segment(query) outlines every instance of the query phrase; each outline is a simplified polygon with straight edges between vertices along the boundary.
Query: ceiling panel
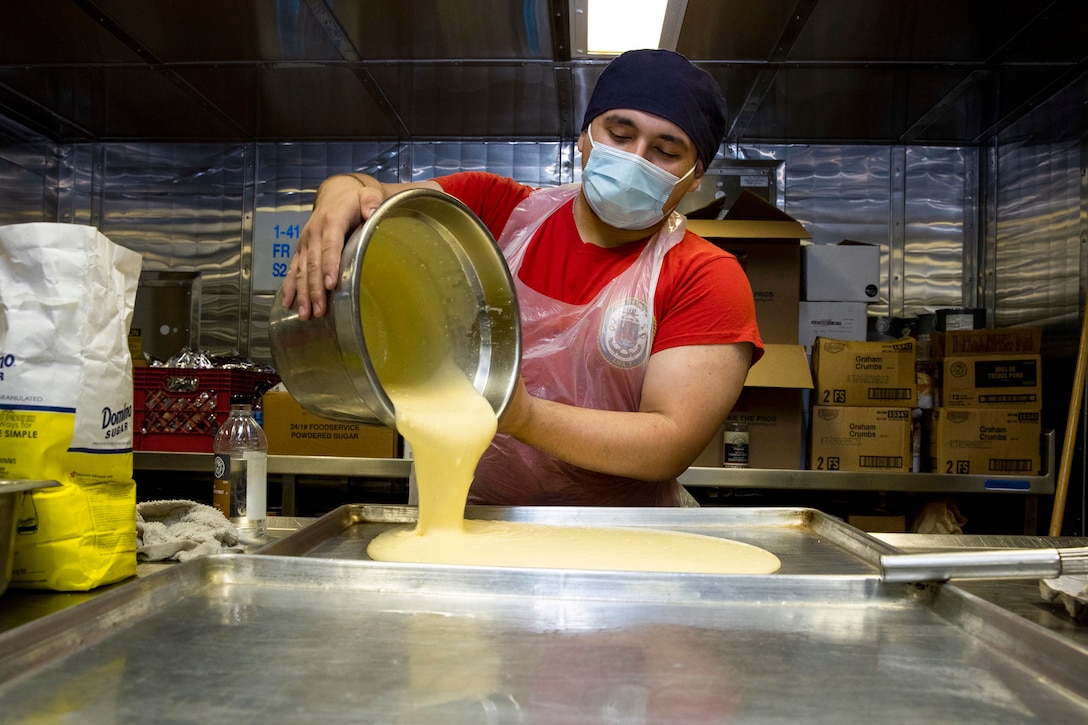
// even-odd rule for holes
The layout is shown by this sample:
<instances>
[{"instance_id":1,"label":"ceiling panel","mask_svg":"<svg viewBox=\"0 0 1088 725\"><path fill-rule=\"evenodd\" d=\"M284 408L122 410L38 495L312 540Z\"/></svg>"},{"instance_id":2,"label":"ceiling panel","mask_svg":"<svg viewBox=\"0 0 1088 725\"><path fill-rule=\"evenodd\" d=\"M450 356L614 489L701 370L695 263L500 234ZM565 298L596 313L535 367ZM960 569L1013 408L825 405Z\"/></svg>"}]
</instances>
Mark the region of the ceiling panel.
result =
<instances>
[{"instance_id":1,"label":"ceiling panel","mask_svg":"<svg viewBox=\"0 0 1088 725\"><path fill-rule=\"evenodd\" d=\"M371 69L382 88L391 90L390 98L414 136L425 138L448 136L451 128L463 129L458 135L464 137L491 136L533 138L556 138L559 134L559 118L556 101L555 74L553 66L547 63L504 64L462 64L453 65L417 65L389 64Z\"/></svg>"},{"instance_id":2,"label":"ceiling panel","mask_svg":"<svg viewBox=\"0 0 1088 725\"><path fill-rule=\"evenodd\" d=\"M543 0L459 0L452 2L429 0L400 0L396 2L360 2L356 0L330 0L331 12L362 60L396 60L447 61L452 59L531 60L549 60L552 51L549 3Z\"/></svg>"},{"instance_id":3,"label":"ceiling panel","mask_svg":"<svg viewBox=\"0 0 1088 725\"><path fill-rule=\"evenodd\" d=\"M56 139L84 140L94 138L136 139L202 139L237 138L246 135L246 130L216 107L198 101L171 77L149 68L127 67L110 70L77 68L14 70L0 67L0 89L7 90L13 106L27 108L39 128Z\"/></svg>"},{"instance_id":4,"label":"ceiling panel","mask_svg":"<svg viewBox=\"0 0 1088 725\"><path fill-rule=\"evenodd\" d=\"M762 2L739 2L735 0L688 0L687 6L676 49L694 61L729 60L745 63L762 62L772 57L783 29L794 15L795 0L766 0Z\"/></svg>"},{"instance_id":5,"label":"ceiling panel","mask_svg":"<svg viewBox=\"0 0 1088 725\"><path fill-rule=\"evenodd\" d=\"M139 56L121 40L107 30L94 18L70 0L35 0L28 3L19 3L17 10L11 3L4 6L0 28L0 65L26 64L30 65L76 63L127 63L140 61Z\"/></svg>"},{"instance_id":6,"label":"ceiling panel","mask_svg":"<svg viewBox=\"0 0 1088 725\"><path fill-rule=\"evenodd\" d=\"M93 5L121 33L128 36L160 62L171 63L306 60L317 61L340 60L341 56L319 20L303 0L156 0L148 2L134 2L130 0L96 0L81 5Z\"/></svg>"},{"instance_id":7,"label":"ceiling panel","mask_svg":"<svg viewBox=\"0 0 1088 725\"><path fill-rule=\"evenodd\" d=\"M396 138L404 134L397 120L369 90L369 78L364 70L338 65L278 65L184 68L178 74L188 85L243 129L239 137L260 140L302 140L372 138Z\"/></svg>"},{"instance_id":8,"label":"ceiling panel","mask_svg":"<svg viewBox=\"0 0 1088 725\"><path fill-rule=\"evenodd\" d=\"M986 62L1018 31L1031 23L1045 4L1018 0L865 0L861 2L817 2L790 52L790 61L968 64Z\"/></svg>"},{"instance_id":9,"label":"ceiling panel","mask_svg":"<svg viewBox=\"0 0 1088 725\"><path fill-rule=\"evenodd\" d=\"M568 0L401 0L394 2L331 0L37 0L8 8L0 23L0 113L56 141L104 140L349 139L479 138L568 139L578 131L588 96L605 61L569 59ZM729 142L822 142L980 144L1087 71L1088 2L1073 0L689 0L677 48L717 77L734 118Z\"/></svg>"}]
</instances>

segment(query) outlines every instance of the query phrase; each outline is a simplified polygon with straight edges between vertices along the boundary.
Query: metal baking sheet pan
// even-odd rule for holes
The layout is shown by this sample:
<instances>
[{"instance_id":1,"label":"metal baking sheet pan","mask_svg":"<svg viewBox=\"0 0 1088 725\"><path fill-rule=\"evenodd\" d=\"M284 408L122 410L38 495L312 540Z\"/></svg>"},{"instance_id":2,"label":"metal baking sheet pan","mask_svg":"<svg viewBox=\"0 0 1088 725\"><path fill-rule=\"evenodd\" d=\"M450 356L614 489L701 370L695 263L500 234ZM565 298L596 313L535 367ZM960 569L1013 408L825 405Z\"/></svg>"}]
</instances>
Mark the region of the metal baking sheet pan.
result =
<instances>
[{"instance_id":1,"label":"metal baking sheet pan","mask_svg":"<svg viewBox=\"0 0 1088 725\"><path fill-rule=\"evenodd\" d=\"M781 574L863 575L878 572L880 554L897 553L895 548L833 517L809 508L706 507L702 508L500 507L470 507L466 509L466 518L515 521L555 525L621 527L664 529L722 537L762 547L776 554L782 562ZM366 547L376 535L396 525L416 523L415 507L354 504L339 507L310 525L272 543L256 553L324 558L367 560Z\"/></svg>"},{"instance_id":2,"label":"metal baking sheet pan","mask_svg":"<svg viewBox=\"0 0 1088 725\"><path fill-rule=\"evenodd\" d=\"M871 543L821 516L804 516L784 534L780 512L752 511L719 530L750 541L782 544L783 571L767 576L663 574L387 564L349 557L265 555L225 555L196 559L147 576L0 636L0 720L56 719L83 722L561 723L776 722L1084 722L1088 716L1088 651L953 586L885 584L859 554L832 555L834 549ZM713 515L684 511L662 517L654 524L702 532ZM797 559L807 547L839 572L812 574ZM842 533L848 538L825 549L822 545ZM333 541L307 529L317 543Z\"/></svg>"},{"instance_id":3,"label":"metal baking sheet pan","mask_svg":"<svg viewBox=\"0 0 1088 725\"><path fill-rule=\"evenodd\" d=\"M747 576L679 575L427 566L297 557L225 555L198 559L172 567L0 636L0 720L16 722L53 719L76 722L381 722L385 723L740 722L1083 722L1088 715L1086 655L951 587L884 586L873 577L791 575Z\"/></svg>"}]
</instances>

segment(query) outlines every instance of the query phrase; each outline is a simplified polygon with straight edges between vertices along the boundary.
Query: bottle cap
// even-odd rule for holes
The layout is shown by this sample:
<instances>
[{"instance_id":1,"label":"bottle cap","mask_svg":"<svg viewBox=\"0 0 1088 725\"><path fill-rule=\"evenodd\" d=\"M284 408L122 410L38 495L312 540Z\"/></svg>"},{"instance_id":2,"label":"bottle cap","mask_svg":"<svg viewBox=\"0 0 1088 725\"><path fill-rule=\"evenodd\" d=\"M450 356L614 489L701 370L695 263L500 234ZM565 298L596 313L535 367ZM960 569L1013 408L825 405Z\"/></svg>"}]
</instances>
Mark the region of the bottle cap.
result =
<instances>
[{"instance_id":1,"label":"bottle cap","mask_svg":"<svg viewBox=\"0 0 1088 725\"><path fill-rule=\"evenodd\" d=\"M233 393L230 398L230 405L252 405L252 398L248 395L241 393Z\"/></svg>"}]
</instances>

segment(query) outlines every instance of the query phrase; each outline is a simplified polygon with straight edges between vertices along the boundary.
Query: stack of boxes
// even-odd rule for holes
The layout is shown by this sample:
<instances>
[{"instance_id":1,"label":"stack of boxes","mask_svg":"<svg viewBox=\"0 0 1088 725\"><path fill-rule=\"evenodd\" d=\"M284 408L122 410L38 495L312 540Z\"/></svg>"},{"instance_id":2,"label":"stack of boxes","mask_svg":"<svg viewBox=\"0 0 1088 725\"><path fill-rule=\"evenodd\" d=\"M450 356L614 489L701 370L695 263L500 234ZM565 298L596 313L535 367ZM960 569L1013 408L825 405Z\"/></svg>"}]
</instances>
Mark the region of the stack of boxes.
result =
<instances>
[{"instance_id":1,"label":"stack of boxes","mask_svg":"<svg viewBox=\"0 0 1088 725\"><path fill-rule=\"evenodd\" d=\"M798 322L801 281L801 243L810 237L801 224L754 193L744 190L722 220L688 220L689 229L736 256L746 273L753 291L757 320L765 347L765 355L748 373L743 391L726 422L746 423L749 430L749 466L753 468L786 469L803 468L803 452L805 438L804 395L812 388L812 380L805 354L798 341ZM723 466L723 427L692 465L708 467Z\"/></svg>"},{"instance_id":2,"label":"stack of boxes","mask_svg":"<svg viewBox=\"0 0 1088 725\"><path fill-rule=\"evenodd\" d=\"M937 407L926 415L928 469L935 473L1028 476L1038 475L1042 466L1041 455L1041 328L1006 328L1002 329L959 330L933 334L932 349L938 372Z\"/></svg>"},{"instance_id":3,"label":"stack of boxes","mask_svg":"<svg viewBox=\"0 0 1088 725\"><path fill-rule=\"evenodd\" d=\"M838 244L806 245L802 247L802 299L799 306L799 341L810 355L815 340L820 337L849 341L865 341L867 337L868 305L879 300L880 283L880 246L845 240Z\"/></svg>"},{"instance_id":4,"label":"stack of boxes","mask_svg":"<svg viewBox=\"0 0 1088 725\"><path fill-rule=\"evenodd\" d=\"M928 471L953 474L1035 475L1041 467L1040 329L958 330L928 334L933 323L916 332L900 329L903 339L872 339L867 306L878 301L880 286L880 246L846 240L838 244L811 245L802 225L758 196L745 191L722 220L689 220L689 229L738 256L752 286L759 326L766 346L766 356L750 370L743 392L727 421L749 424L750 467L872 472ZM723 462L722 429L693 465L720 467Z\"/></svg>"},{"instance_id":5,"label":"stack of boxes","mask_svg":"<svg viewBox=\"0 0 1088 725\"><path fill-rule=\"evenodd\" d=\"M917 404L917 388L915 380L916 342L911 338L881 342L849 341L818 337L813 344L812 363L815 374L815 394L811 415L810 469L830 471L907 472L912 471L912 412Z\"/></svg>"}]
</instances>

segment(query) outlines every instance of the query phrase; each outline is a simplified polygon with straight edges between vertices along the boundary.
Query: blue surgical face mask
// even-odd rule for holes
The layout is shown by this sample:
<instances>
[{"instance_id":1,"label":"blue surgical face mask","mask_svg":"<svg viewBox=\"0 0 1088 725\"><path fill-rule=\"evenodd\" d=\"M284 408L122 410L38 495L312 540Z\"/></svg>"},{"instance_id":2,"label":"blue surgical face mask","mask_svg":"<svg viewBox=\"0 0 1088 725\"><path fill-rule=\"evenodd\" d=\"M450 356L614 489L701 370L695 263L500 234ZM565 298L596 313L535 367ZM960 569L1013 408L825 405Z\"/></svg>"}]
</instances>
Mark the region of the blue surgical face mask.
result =
<instances>
[{"instance_id":1,"label":"blue surgical face mask","mask_svg":"<svg viewBox=\"0 0 1088 725\"><path fill-rule=\"evenodd\" d=\"M694 173L695 165L682 179L675 176L638 155L605 145L594 145L591 132L587 129L591 152L582 176L584 194L591 208L601 220L612 227L628 230L646 229L664 219L663 207L677 186L687 180Z\"/></svg>"}]
</instances>

